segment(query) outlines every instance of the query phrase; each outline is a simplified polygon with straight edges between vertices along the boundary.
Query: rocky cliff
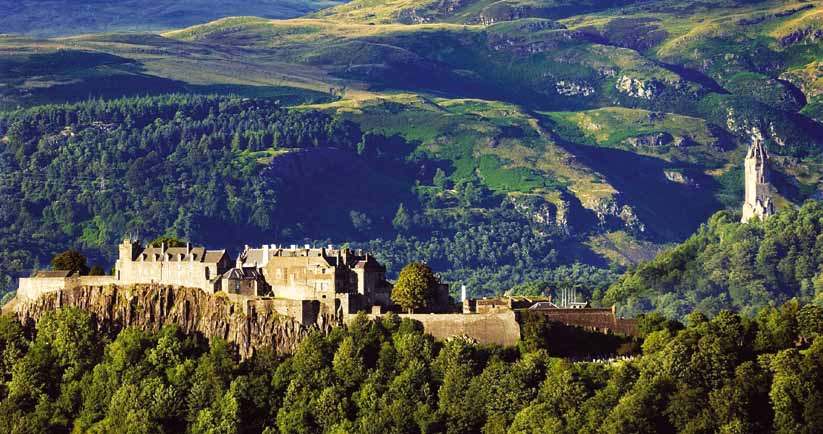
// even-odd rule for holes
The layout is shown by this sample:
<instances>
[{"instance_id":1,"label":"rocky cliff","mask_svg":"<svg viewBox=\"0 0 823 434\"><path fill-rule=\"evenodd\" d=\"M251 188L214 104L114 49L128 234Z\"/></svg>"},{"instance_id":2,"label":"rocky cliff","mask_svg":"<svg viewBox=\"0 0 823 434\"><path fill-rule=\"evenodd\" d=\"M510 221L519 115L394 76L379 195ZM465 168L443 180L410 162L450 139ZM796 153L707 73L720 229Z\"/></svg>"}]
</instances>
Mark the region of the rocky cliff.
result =
<instances>
[{"instance_id":1,"label":"rocky cliff","mask_svg":"<svg viewBox=\"0 0 823 434\"><path fill-rule=\"evenodd\" d=\"M76 307L90 312L101 330L115 334L123 328L132 326L147 330L157 330L166 325L178 325L183 332L207 339L220 337L235 345L242 359L250 358L255 350L271 344L279 353L292 353L301 340L314 330L328 331L332 324L329 316L319 314L315 322L305 324L275 311L275 300L233 301L224 296L210 295L196 289L177 289L156 285L139 285L134 287L82 287L48 293L33 301L12 303L13 310L23 324L33 326L42 315L61 307Z\"/></svg>"}]
</instances>

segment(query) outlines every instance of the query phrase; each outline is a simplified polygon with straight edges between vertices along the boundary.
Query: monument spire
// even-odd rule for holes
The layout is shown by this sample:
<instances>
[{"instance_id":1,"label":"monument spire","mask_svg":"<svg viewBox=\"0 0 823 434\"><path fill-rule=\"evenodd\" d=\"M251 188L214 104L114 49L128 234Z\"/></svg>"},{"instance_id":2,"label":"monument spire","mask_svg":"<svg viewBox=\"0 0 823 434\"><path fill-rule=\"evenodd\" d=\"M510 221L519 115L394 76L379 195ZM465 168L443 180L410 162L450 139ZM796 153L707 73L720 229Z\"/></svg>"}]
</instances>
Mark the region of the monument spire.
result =
<instances>
[{"instance_id":1,"label":"monument spire","mask_svg":"<svg viewBox=\"0 0 823 434\"><path fill-rule=\"evenodd\" d=\"M759 131L755 131L752 136L752 142L748 149L744 164L744 172L745 195L741 222L745 223L754 218L765 219L774 213L769 182L769 173L768 164L769 156L763 143L762 136Z\"/></svg>"}]
</instances>

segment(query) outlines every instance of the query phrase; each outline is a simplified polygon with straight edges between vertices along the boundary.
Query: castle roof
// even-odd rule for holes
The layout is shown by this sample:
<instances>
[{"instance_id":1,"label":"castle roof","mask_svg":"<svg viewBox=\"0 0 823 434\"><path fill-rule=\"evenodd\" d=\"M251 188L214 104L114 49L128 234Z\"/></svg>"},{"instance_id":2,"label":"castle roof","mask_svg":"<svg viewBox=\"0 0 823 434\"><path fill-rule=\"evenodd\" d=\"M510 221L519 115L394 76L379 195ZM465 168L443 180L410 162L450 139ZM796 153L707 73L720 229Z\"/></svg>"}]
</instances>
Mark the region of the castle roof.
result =
<instances>
[{"instance_id":1,"label":"castle roof","mask_svg":"<svg viewBox=\"0 0 823 434\"><path fill-rule=\"evenodd\" d=\"M243 266L260 266L264 265L267 261L266 252L268 251L265 249L246 249L243 254Z\"/></svg>"},{"instance_id":2,"label":"castle roof","mask_svg":"<svg viewBox=\"0 0 823 434\"><path fill-rule=\"evenodd\" d=\"M354 268L359 269L364 269L368 271L384 271L387 269L383 266L377 262L374 258L369 255L367 255L365 259L359 261L355 264Z\"/></svg>"},{"instance_id":3,"label":"castle roof","mask_svg":"<svg viewBox=\"0 0 823 434\"><path fill-rule=\"evenodd\" d=\"M257 279L261 277L261 273L255 268L248 267L236 268L231 269L222 275L223 278L233 279L248 280L252 280Z\"/></svg>"},{"instance_id":4,"label":"castle roof","mask_svg":"<svg viewBox=\"0 0 823 434\"><path fill-rule=\"evenodd\" d=\"M207 250L203 247L191 247L190 250L186 247L171 247L164 250L159 247L147 247L138 253L136 260L146 262L160 262L193 261L207 263L218 263L226 254L226 250Z\"/></svg>"}]
</instances>

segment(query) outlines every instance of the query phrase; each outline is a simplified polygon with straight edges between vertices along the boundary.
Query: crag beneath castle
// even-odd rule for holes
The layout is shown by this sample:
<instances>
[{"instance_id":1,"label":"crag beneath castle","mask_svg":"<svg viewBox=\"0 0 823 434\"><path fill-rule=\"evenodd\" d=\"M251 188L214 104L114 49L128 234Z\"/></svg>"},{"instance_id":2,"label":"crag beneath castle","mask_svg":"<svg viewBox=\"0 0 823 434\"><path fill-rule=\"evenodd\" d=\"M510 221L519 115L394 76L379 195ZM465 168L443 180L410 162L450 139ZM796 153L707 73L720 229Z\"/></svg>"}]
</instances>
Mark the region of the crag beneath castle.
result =
<instances>
[{"instance_id":1,"label":"crag beneath castle","mask_svg":"<svg viewBox=\"0 0 823 434\"><path fill-rule=\"evenodd\" d=\"M234 301L221 294L213 295L194 288L176 288L160 285L136 285L128 287L109 286L85 286L49 292L36 299L18 300L13 309L23 324L32 325L46 313L62 307L71 307L84 310L90 313L100 329L114 334L127 327L135 327L145 330L158 330L167 325L177 325L184 333L206 339L221 338L236 346L241 358L248 358L259 349L268 346L283 354L293 353L303 338L316 329L327 333L337 322L332 313L324 311L319 302L265 299Z\"/></svg>"}]
</instances>

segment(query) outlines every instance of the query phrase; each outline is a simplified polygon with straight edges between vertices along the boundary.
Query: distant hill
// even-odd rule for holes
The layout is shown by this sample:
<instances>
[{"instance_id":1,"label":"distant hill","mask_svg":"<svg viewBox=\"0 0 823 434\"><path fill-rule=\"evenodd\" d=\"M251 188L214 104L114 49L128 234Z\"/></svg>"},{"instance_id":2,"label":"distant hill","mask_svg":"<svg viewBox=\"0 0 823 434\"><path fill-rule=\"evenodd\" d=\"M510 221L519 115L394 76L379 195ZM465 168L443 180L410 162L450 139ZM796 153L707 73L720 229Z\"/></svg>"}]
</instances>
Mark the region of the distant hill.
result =
<instances>
[{"instance_id":1,"label":"distant hill","mask_svg":"<svg viewBox=\"0 0 823 434\"><path fill-rule=\"evenodd\" d=\"M278 202L258 213L259 222L276 222L277 228L260 236L269 241L316 239L350 240L382 250L391 270L411 259L425 259L453 282L463 282L479 293L504 291L508 286L553 276L554 270L578 260L605 270L645 261L666 245L681 242L718 210L738 210L742 199L742 158L754 129L762 133L771 152L777 208L788 208L821 194L823 135L823 6L818 2L788 0L660 1L482 0L357 0L298 18L278 20L249 16L232 17L162 33L110 33L51 39L0 36L0 110L98 98L170 93L231 94L279 103L299 111L316 110L360 128L346 154L321 148L284 153L285 145L271 139L254 145L260 154L243 178L250 182L258 174L314 181L279 185ZM111 219L89 204L79 216L85 227L105 223L103 236L42 237L36 250L26 237L13 250L47 253L72 244L103 253L130 223ZM52 118L47 133L37 133L9 159L21 165L8 171L42 171L51 159L35 153L68 125ZM133 219L144 230L179 232L161 212ZM32 190L26 201L13 203L33 215L28 224L41 225L42 199ZM212 142L218 162L233 149L234 133ZM255 231L230 234L210 230L209 237L228 236L227 244L257 237ZM147 136L146 148L128 158L146 158L156 139ZM125 134L136 134L131 125L117 121L113 127ZM403 166L372 167L361 164L388 160ZM303 197L313 197L320 206L304 207ZM402 202L406 217L393 224ZM246 221L241 212L233 222ZM216 222L200 220L206 228Z\"/></svg>"},{"instance_id":2,"label":"distant hill","mask_svg":"<svg viewBox=\"0 0 823 434\"><path fill-rule=\"evenodd\" d=\"M203 23L228 16L251 15L270 18L293 18L323 8L331 7L343 2L335 0L132 0L0 0L0 19L2 26L0 33L42 36L58 36L91 33L173 29Z\"/></svg>"}]
</instances>

